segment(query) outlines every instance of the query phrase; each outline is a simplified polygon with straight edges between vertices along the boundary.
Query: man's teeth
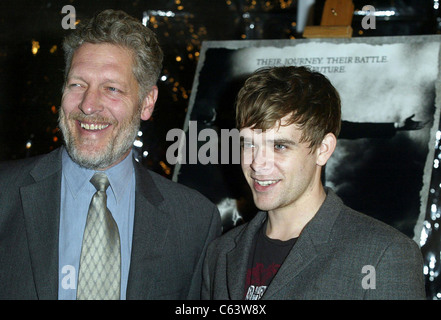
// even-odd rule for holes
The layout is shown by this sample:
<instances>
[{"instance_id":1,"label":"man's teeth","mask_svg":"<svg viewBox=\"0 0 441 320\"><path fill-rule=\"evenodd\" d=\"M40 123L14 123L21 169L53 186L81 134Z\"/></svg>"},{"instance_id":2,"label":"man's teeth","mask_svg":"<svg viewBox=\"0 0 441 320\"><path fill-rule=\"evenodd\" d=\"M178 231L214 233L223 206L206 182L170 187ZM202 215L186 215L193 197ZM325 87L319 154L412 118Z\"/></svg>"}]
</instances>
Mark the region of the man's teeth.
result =
<instances>
[{"instance_id":1,"label":"man's teeth","mask_svg":"<svg viewBox=\"0 0 441 320\"><path fill-rule=\"evenodd\" d=\"M269 180L263 181L255 180L259 185L263 186L267 186L273 184L277 182L277 180Z\"/></svg>"},{"instance_id":2,"label":"man's teeth","mask_svg":"<svg viewBox=\"0 0 441 320\"><path fill-rule=\"evenodd\" d=\"M108 124L90 124L90 125L86 123L81 123L81 127L87 130L101 130L106 128L110 125Z\"/></svg>"}]
</instances>

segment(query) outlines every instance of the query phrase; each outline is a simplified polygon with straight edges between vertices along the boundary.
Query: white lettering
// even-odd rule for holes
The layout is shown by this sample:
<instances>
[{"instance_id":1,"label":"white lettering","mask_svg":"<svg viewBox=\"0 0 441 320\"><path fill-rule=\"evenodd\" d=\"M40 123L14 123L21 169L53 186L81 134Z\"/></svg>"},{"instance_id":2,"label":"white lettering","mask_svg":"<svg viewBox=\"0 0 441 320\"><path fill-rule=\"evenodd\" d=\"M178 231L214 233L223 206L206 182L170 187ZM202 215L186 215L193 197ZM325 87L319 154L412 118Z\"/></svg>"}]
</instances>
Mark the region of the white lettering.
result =
<instances>
[{"instance_id":1,"label":"white lettering","mask_svg":"<svg viewBox=\"0 0 441 320\"><path fill-rule=\"evenodd\" d=\"M366 290L371 289L375 289L376 287L376 272L375 267L374 267L371 265L364 265L362 269L362 273L365 274L367 273L367 275L363 277L362 282L362 288Z\"/></svg>"},{"instance_id":2,"label":"white lettering","mask_svg":"<svg viewBox=\"0 0 441 320\"><path fill-rule=\"evenodd\" d=\"M76 15L76 11L74 6L70 5L66 5L64 6L63 7L61 12L64 13L62 14L68 13L62 20L61 24L64 30L65 29L75 29Z\"/></svg>"}]
</instances>

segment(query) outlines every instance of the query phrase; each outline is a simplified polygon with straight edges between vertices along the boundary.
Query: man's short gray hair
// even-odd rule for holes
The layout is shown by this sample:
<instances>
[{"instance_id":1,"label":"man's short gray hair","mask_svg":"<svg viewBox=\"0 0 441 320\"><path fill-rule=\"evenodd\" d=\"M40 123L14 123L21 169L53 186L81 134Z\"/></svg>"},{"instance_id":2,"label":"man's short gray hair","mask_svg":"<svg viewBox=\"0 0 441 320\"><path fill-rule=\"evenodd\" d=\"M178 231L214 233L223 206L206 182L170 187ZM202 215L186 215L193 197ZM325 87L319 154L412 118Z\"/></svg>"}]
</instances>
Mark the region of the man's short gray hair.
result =
<instances>
[{"instance_id":1,"label":"man's short gray hair","mask_svg":"<svg viewBox=\"0 0 441 320\"><path fill-rule=\"evenodd\" d=\"M66 82L71 65L74 52L85 42L96 44L103 43L107 43L117 45L132 50L134 59L133 68L134 75L137 80L140 87L140 99L143 99L150 90L157 82L162 68L163 53L161 49L154 33L139 21L122 11L117 11L109 9L101 12L96 15L84 24L78 25L76 29L64 39L63 46L65 54L65 80Z\"/></svg>"}]
</instances>

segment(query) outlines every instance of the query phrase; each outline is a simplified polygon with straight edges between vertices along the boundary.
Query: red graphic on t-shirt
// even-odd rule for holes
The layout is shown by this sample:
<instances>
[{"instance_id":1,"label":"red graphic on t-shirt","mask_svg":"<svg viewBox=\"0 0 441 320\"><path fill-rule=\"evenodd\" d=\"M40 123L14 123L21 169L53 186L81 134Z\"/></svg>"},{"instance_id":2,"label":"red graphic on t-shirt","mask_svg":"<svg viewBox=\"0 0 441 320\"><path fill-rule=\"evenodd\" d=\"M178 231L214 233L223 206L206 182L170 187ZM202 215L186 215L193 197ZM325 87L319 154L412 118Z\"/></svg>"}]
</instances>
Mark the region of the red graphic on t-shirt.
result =
<instances>
[{"instance_id":1,"label":"red graphic on t-shirt","mask_svg":"<svg viewBox=\"0 0 441 320\"><path fill-rule=\"evenodd\" d=\"M269 281L267 280L271 280L273 277L277 272L280 267L280 264L277 264L273 263L266 268L265 267L262 263L256 263L255 267L252 268L247 270L246 283L246 287L251 286L249 285L263 286L267 286Z\"/></svg>"},{"instance_id":2,"label":"red graphic on t-shirt","mask_svg":"<svg viewBox=\"0 0 441 320\"><path fill-rule=\"evenodd\" d=\"M246 282L245 291L245 300L259 300L263 295L272 279L275 275L280 267L280 265L273 263L266 268L263 263L256 263L255 267L247 270Z\"/></svg>"}]
</instances>

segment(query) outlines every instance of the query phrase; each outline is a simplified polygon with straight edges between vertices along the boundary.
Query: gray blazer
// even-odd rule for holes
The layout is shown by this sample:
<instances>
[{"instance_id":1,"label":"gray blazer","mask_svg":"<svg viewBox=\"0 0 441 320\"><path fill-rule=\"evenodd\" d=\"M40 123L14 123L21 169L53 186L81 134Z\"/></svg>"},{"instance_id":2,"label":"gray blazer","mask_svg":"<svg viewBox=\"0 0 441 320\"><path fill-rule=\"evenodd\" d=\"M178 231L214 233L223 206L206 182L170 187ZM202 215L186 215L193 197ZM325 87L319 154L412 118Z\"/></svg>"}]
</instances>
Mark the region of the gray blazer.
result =
<instances>
[{"instance_id":1,"label":"gray blazer","mask_svg":"<svg viewBox=\"0 0 441 320\"><path fill-rule=\"evenodd\" d=\"M265 292L262 299L376 299L425 299L422 255L416 243L388 225L346 207L331 189L327 189L327 197L322 206L315 216L305 227L296 243ZM268 215L260 211L249 223L235 228L213 242L209 247L204 265L202 299L243 299L245 292L245 282L247 263L253 238Z\"/></svg>"},{"instance_id":2,"label":"gray blazer","mask_svg":"<svg viewBox=\"0 0 441 320\"><path fill-rule=\"evenodd\" d=\"M136 185L134 226L131 258L127 291L127 299L200 299L202 263L209 242L220 235L221 226L219 213L215 205L197 192L166 179L146 169L140 164L135 162ZM61 161L61 148L46 155L34 158L0 164L0 299L58 299L58 239L60 212Z\"/></svg>"}]
</instances>

